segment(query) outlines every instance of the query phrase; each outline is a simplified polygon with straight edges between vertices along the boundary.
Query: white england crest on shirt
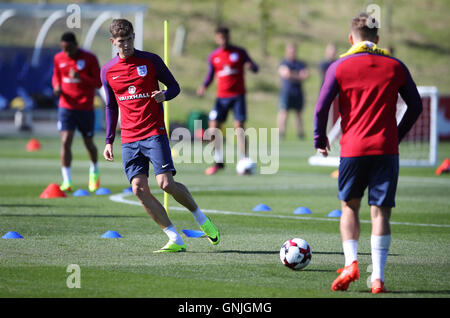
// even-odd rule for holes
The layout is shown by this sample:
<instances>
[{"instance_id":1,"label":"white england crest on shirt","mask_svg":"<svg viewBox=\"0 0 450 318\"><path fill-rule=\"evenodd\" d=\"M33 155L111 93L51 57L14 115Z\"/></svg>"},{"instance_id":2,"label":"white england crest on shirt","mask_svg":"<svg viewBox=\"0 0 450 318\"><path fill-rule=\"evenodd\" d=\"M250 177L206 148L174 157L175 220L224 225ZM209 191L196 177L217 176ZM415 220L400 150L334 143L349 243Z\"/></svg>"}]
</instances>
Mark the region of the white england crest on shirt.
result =
<instances>
[{"instance_id":1,"label":"white england crest on shirt","mask_svg":"<svg viewBox=\"0 0 450 318\"><path fill-rule=\"evenodd\" d=\"M146 65L140 65L142 66L137 66L137 72L139 76L143 76L142 77L147 75L147 69Z\"/></svg>"},{"instance_id":2,"label":"white england crest on shirt","mask_svg":"<svg viewBox=\"0 0 450 318\"><path fill-rule=\"evenodd\" d=\"M233 53L231 53L229 57L229 58L231 62L237 62L239 58L239 54L235 52Z\"/></svg>"},{"instance_id":3,"label":"white england crest on shirt","mask_svg":"<svg viewBox=\"0 0 450 318\"><path fill-rule=\"evenodd\" d=\"M83 70L85 66L85 60L81 59L82 60L77 60L77 69L79 70Z\"/></svg>"}]
</instances>

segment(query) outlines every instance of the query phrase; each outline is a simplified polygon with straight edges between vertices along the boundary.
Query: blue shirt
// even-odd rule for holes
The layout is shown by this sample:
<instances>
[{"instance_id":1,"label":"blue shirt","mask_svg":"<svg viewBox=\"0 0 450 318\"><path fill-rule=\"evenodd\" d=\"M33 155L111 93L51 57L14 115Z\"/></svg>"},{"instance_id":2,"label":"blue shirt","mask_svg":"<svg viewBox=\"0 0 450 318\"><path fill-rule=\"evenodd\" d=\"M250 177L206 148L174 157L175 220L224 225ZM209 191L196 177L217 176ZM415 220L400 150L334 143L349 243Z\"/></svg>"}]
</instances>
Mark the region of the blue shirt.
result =
<instances>
[{"instance_id":1,"label":"blue shirt","mask_svg":"<svg viewBox=\"0 0 450 318\"><path fill-rule=\"evenodd\" d=\"M282 79L281 94L292 96L302 96L302 85L301 81L297 81L285 79ZM290 71L294 71L299 72L299 71L307 68L306 64L301 61L297 60L292 61L290 60L285 59L281 61L280 66L284 65L288 67Z\"/></svg>"}]
</instances>

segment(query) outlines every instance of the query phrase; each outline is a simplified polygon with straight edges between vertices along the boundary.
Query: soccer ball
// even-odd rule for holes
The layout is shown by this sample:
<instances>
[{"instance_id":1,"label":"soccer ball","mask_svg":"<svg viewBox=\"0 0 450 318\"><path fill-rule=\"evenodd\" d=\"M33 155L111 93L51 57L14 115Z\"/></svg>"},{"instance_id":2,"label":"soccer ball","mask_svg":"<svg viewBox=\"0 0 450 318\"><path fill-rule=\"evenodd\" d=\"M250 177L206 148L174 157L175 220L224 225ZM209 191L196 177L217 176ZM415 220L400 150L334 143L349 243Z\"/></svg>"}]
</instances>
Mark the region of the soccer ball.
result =
<instances>
[{"instance_id":1,"label":"soccer ball","mask_svg":"<svg viewBox=\"0 0 450 318\"><path fill-rule=\"evenodd\" d=\"M236 170L239 175L251 175L255 173L256 173L256 163L255 163L249 158L243 158L237 163Z\"/></svg>"},{"instance_id":2,"label":"soccer ball","mask_svg":"<svg viewBox=\"0 0 450 318\"><path fill-rule=\"evenodd\" d=\"M285 242L282 246L280 250L280 259L283 264L288 267L294 270L299 270L305 268L310 262L312 255L311 250L309 244L305 240L298 238L294 238Z\"/></svg>"}]
</instances>

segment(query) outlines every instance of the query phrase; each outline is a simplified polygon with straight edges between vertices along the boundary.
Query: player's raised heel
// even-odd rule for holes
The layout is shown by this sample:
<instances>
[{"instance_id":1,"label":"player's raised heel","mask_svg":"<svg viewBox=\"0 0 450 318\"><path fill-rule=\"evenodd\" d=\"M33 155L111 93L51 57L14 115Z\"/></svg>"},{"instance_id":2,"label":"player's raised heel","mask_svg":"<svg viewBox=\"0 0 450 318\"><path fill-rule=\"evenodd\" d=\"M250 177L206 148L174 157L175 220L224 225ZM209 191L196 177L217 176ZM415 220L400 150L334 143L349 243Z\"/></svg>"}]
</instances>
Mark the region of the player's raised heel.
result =
<instances>
[{"instance_id":1,"label":"player's raised heel","mask_svg":"<svg viewBox=\"0 0 450 318\"><path fill-rule=\"evenodd\" d=\"M340 274L332 284L331 286L331 290L333 291L337 291L341 290L344 291L348 289L350 283L358 279L360 275L357 261L354 261L353 263L343 268L336 270Z\"/></svg>"},{"instance_id":2,"label":"player's raised heel","mask_svg":"<svg viewBox=\"0 0 450 318\"><path fill-rule=\"evenodd\" d=\"M220 233L218 229L212 222L208 216L207 219L204 224L200 226L201 229L206 235L211 244L215 245L219 244L220 240Z\"/></svg>"},{"instance_id":3,"label":"player's raised heel","mask_svg":"<svg viewBox=\"0 0 450 318\"><path fill-rule=\"evenodd\" d=\"M181 245L176 244L172 241L169 241L165 246L160 249L156 251L153 252L156 253L171 253L182 252L186 252L186 246L185 244Z\"/></svg>"}]
</instances>

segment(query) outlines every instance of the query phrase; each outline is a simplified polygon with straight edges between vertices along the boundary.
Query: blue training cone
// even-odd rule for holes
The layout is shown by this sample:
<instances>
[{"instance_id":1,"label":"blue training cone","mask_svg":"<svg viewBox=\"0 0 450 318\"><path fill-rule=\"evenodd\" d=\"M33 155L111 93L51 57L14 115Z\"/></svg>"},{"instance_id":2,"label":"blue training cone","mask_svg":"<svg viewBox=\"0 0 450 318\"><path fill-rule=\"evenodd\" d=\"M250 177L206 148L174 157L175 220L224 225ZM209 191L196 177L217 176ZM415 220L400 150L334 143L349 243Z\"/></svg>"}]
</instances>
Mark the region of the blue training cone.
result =
<instances>
[{"instance_id":1,"label":"blue training cone","mask_svg":"<svg viewBox=\"0 0 450 318\"><path fill-rule=\"evenodd\" d=\"M107 195L112 193L111 190L110 190L106 188L99 188L96 192L95 191L96 195Z\"/></svg>"},{"instance_id":2,"label":"blue training cone","mask_svg":"<svg viewBox=\"0 0 450 318\"><path fill-rule=\"evenodd\" d=\"M180 230L188 237L202 237L206 235L201 231L197 230L185 229Z\"/></svg>"},{"instance_id":3,"label":"blue training cone","mask_svg":"<svg viewBox=\"0 0 450 318\"><path fill-rule=\"evenodd\" d=\"M312 214L312 212L309 208L305 207L298 207L297 209L293 211L293 214Z\"/></svg>"},{"instance_id":4,"label":"blue training cone","mask_svg":"<svg viewBox=\"0 0 450 318\"><path fill-rule=\"evenodd\" d=\"M328 214L328 217L340 217L342 213L341 210L337 209L336 209L332 211Z\"/></svg>"},{"instance_id":5,"label":"blue training cone","mask_svg":"<svg viewBox=\"0 0 450 318\"><path fill-rule=\"evenodd\" d=\"M21 235L17 232L13 231L10 231L1 237L4 239L23 239L23 236Z\"/></svg>"},{"instance_id":6,"label":"blue training cone","mask_svg":"<svg viewBox=\"0 0 450 318\"><path fill-rule=\"evenodd\" d=\"M81 189L76 190L73 194L73 196L89 196L90 194L87 190Z\"/></svg>"},{"instance_id":7,"label":"blue training cone","mask_svg":"<svg viewBox=\"0 0 450 318\"><path fill-rule=\"evenodd\" d=\"M260 204L256 205L253 209L253 211L257 212L262 211L271 211L272 209L268 206L265 204Z\"/></svg>"},{"instance_id":8,"label":"blue training cone","mask_svg":"<svg viewBox=\"0 0 450 318\"><path fill-rule=\"evenodd\" d=\"M120 238L122 237L119 233L115 231L110 230L106 232L100 237L105 238Z\"/></svg>"}]
</instances>

